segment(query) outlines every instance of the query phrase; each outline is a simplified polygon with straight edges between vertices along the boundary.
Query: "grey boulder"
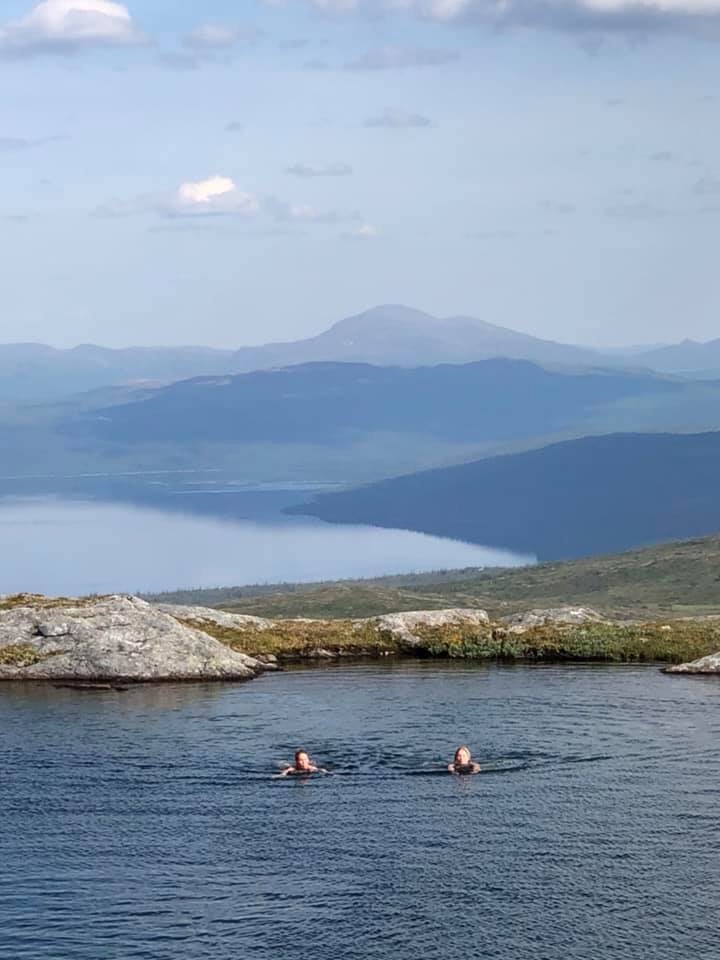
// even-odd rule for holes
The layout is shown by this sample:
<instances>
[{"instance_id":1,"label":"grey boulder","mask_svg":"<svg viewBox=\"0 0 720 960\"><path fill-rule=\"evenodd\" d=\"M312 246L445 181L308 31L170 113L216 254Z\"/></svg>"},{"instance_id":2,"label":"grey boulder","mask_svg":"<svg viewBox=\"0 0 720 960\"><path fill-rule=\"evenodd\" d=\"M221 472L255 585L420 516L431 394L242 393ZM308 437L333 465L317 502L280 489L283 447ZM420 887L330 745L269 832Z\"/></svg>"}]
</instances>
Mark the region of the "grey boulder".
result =
<instances>
[{"instance_id":1,"label":"grey boulder","mask_svg":"<svg viewBox=\"0 0 720 960\"><path fill-rule=\"evenodd\" d=\"M379 633L388 632L405 646L415 647L422 643L422 636L417 634L418 628L426 627L457 626L467 627L488 625L490 621L487 612L481 609L467 608L452 608L441 610L411 611L383 615L363 622L373 623Z\"/></svg>"},{"instance_id":2,"label":"grey boulder","mask_svg":"<svg viewBox=\"0 0 720 960\"><path fill-rule=\"evenodd\" d=\"M689 662L670 666L664 669L668 673L710 675L715 674L720 675L720 652L697 659L697 660Z\"/></svg>"},{"instance_id":3,"label":"grey boulder","mask_svg":"<svg viewBox=\"0 0 720 960\"><path fill-rule=\"evenodd\" d=\"M535 609L503 618L503 622L507 624L512 633L521 633L538 626L567 625L580 625L586 623L592 623L607 622L603 616L592 608L579 606L562 606L557 608Z\"/></svg>"},{"instance_id":4,"label":"grey boulder","mask_svg":"<svg viewBox=\"0 0 720 960\"><path fill-rule=\"evenodd\" d=\"M180 623L172 616L135 597L110 596L96 599L68 600L28 599L0 610L0 680L111 680L134 681L203 680L249 680L269 667L252 658L234 651L202 631Z\"/></svg>"}]
</instances>

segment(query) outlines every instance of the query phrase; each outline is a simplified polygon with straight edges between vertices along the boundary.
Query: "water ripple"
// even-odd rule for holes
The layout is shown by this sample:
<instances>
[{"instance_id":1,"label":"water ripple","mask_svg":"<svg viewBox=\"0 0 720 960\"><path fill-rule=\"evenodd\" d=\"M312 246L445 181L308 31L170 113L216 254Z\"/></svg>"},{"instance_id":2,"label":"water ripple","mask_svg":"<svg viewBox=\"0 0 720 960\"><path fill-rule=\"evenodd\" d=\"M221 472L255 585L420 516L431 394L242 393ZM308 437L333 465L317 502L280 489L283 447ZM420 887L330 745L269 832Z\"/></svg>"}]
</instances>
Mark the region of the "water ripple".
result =
<instances>
[{"instance_id":1,"label":"water ripple","mask_svg":"<svg viewBox=\"0 0 720 960\"><path fill-rule=\"evenodd\" d=\"M469 957L540 960L708 960L716 955L717 891L720 887L720 839L715 828L720 790L720 684L697 684L643 667L487 667L427 662L290 671L244 685L188 685L132 689L121 696L76 697L70 692L12 686L0 687L0 758L7 775L0 779L1 838L0 905L3 950L14 960L338 960L465 960ZM326 776L276 779L277 771L301 745L331 772ZM469 743L484 769L477 777L449 777L444 769L459 741Z\"/></svg>"}]
</instances>

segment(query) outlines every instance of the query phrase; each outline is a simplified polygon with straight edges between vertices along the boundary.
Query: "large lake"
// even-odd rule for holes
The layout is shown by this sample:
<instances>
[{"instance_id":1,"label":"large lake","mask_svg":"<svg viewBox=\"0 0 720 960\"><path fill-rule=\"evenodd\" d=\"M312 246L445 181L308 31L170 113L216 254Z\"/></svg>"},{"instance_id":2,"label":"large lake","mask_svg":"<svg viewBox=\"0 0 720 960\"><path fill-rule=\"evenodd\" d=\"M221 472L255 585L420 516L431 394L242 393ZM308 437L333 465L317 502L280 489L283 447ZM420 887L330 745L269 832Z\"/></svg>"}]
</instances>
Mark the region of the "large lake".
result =
<instances>
[{"instance_id":1,"label":"large lake","mask_svg":"<svg viewBox=\"0 0 720 960\"><path fill-rule=\"evenodd\" d=\"M143 486L141 496L134 492L136 503L87 498L75 490L73 497L0 498L0 594L26 591L56 594L158 591L180 588L348 578L471 566L514 565L533 561L510 552L412 532L351 525L336 526L309 518L283 515L282 507L299 501L298 494L280 490L236 491L181 491L176 495L151 496Z\"/></svg>"},{"instance_id":2,"label":"large lake","mask_svg":"<svg viewBox=\"0 0 720 960\"><path fill-rule=\"evenodd\" d=\"M717 915L720 884L720 753L720 682L665 676L652 666L487 667L425 662L306 669L268 676L248 684L141 687L122 693L78 694L42 686L0 685L2 852L0 895L2 954L14 960L353 960L713 960L717 955ZM306 781L276 780L271 775L298 745L306 746L333 773ZM486 772L464 780L442 772L454 747L464 740L473 747Z\"/></svg>"}]
</instances>

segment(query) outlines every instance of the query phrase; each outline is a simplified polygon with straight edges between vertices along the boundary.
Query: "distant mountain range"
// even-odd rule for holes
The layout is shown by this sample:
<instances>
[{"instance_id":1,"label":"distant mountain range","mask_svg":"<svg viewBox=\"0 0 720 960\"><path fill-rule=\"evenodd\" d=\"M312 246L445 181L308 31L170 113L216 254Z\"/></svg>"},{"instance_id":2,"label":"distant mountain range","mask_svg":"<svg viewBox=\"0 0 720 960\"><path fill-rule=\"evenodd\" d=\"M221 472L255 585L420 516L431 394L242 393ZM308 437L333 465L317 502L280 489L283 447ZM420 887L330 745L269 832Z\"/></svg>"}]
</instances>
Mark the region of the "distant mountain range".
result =
<instances>
[{"instance_id":1,"label":"distant mountain range","mask_svg":"<svg viewBox=\"0 0 720 960\"><path fill-rule=\"evenodd\" d=\"M0 344L0 402L41 402L57 400L71 395L106 387L144 381L159 383L173 381L200 375L222 373L231 365L234 352L215 350L203 347L136 347L113 349L91 345L83 345L64 350L34 343Z\"/></svg>"},{"instance_id":2,"label":"distant mountain range","mask_svg":"<svg viewBox=\"0 0 720 960\"><path fill-rule=\"evenodd\" d=\"M687 339L680 343L661 347L649 351L634 353L633 360L636 364L660 371L680 373L708 373L714 376L720 368L720 339L704 342L700 342Z\"/></svg>"},{"instance_id":3,"label":"distant mountain range","mask_svg":"<svg viewBox=\"0 0 720 960\"><path fill-rule=\"evenodd\" d=\"M235 371L247 371L314 361L357 362L381 365L420 366L442 363L459 363L497 357L529 360L545 364L593 365L603 362L601 355L592 350L541 339L474 318L461 316L440 319L422 311L399 305L383 305L340 321L318 336L293 342L243 348L235 354Z\"/></svg>"},{"instance_id":4,"label":"distant mountain range","mask_svg":"<svg viewBox=\"0 0 720 960\"><path fill-rule=\"evenodd\" d=\"M40 344L0 344L0 402L31 402L53 400L97 388L148 381L164 383L195 377L237 373L313 362L343 362L406 367L465 362L500 357L528 360L542 365L646 367L666 371L720 371L720 340L707 344L686 343L644 352L633 346L624 355L615 349L606 355L590 349L537 338L478 319L460 316L441 319L401 305L384 305L340 321L318 336L286 343L274 343L235 350L217 350L204 347L159 347L112 349L87 344L63 351Z\"/></svg>"},{"instance_id":5,"label":"distant mountain range","mask_svg":"<svg viewBox=\"0 0 720 960\"><path fill-rule=\"evenodd\" d=\"M625 434L582 438L515 455L500 456L458 466L413 474L319 497L309 506L294 508L292 512L310 514L329 521L405 528L535 554L542 560L570 559L592 554L613 552L672 539L700 536L720 531L720 432L697 434Z\"/></svg>"}]
</instances>

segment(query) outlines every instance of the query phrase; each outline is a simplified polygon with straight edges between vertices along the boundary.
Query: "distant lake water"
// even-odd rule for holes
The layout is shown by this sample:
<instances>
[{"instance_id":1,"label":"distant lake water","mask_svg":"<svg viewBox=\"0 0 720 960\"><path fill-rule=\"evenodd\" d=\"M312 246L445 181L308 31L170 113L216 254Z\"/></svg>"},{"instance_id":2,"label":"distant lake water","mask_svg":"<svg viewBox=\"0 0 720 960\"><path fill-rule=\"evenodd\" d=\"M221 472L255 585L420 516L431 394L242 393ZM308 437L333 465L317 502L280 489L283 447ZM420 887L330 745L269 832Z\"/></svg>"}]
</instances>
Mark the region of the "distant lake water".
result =
<instances>
[{"instance_id":1,"label":"distant lake water","mask_svg":"<svg viewBox=\"0 0 720 960\"><path fill-rule=\"evenodd\" d=\"M510 552L407 531L352 525L331 525L309 518L283 515L281 506L298 502L297 492L267 490L236 492L183 491L176 496L145 496L137 503L62 497L0 498L0 594L26 591L53 594L159 591L177 588L350 578L473 566L514 566L534 560Z\"/></svg>"},{"instance_id":2,"label":"distant lake water","mask_svg":"<svg viewBox=\"0 0 720 960\"><path fill-rule=\"evenodd\" d=\"M494 666L418 661L292 670L243 684L141 686L124 693L83 694L42 685L0 684L2 859L0 875L1 955L8 960L553 960L710 960L718 957L720 682L662 674L652 666ZM308 780L275 780L271 775L303 745L332 773ZM444 769L456 744L466 741L485 770L474 778L451 777Z\"/></svg>"}]
</instances>

